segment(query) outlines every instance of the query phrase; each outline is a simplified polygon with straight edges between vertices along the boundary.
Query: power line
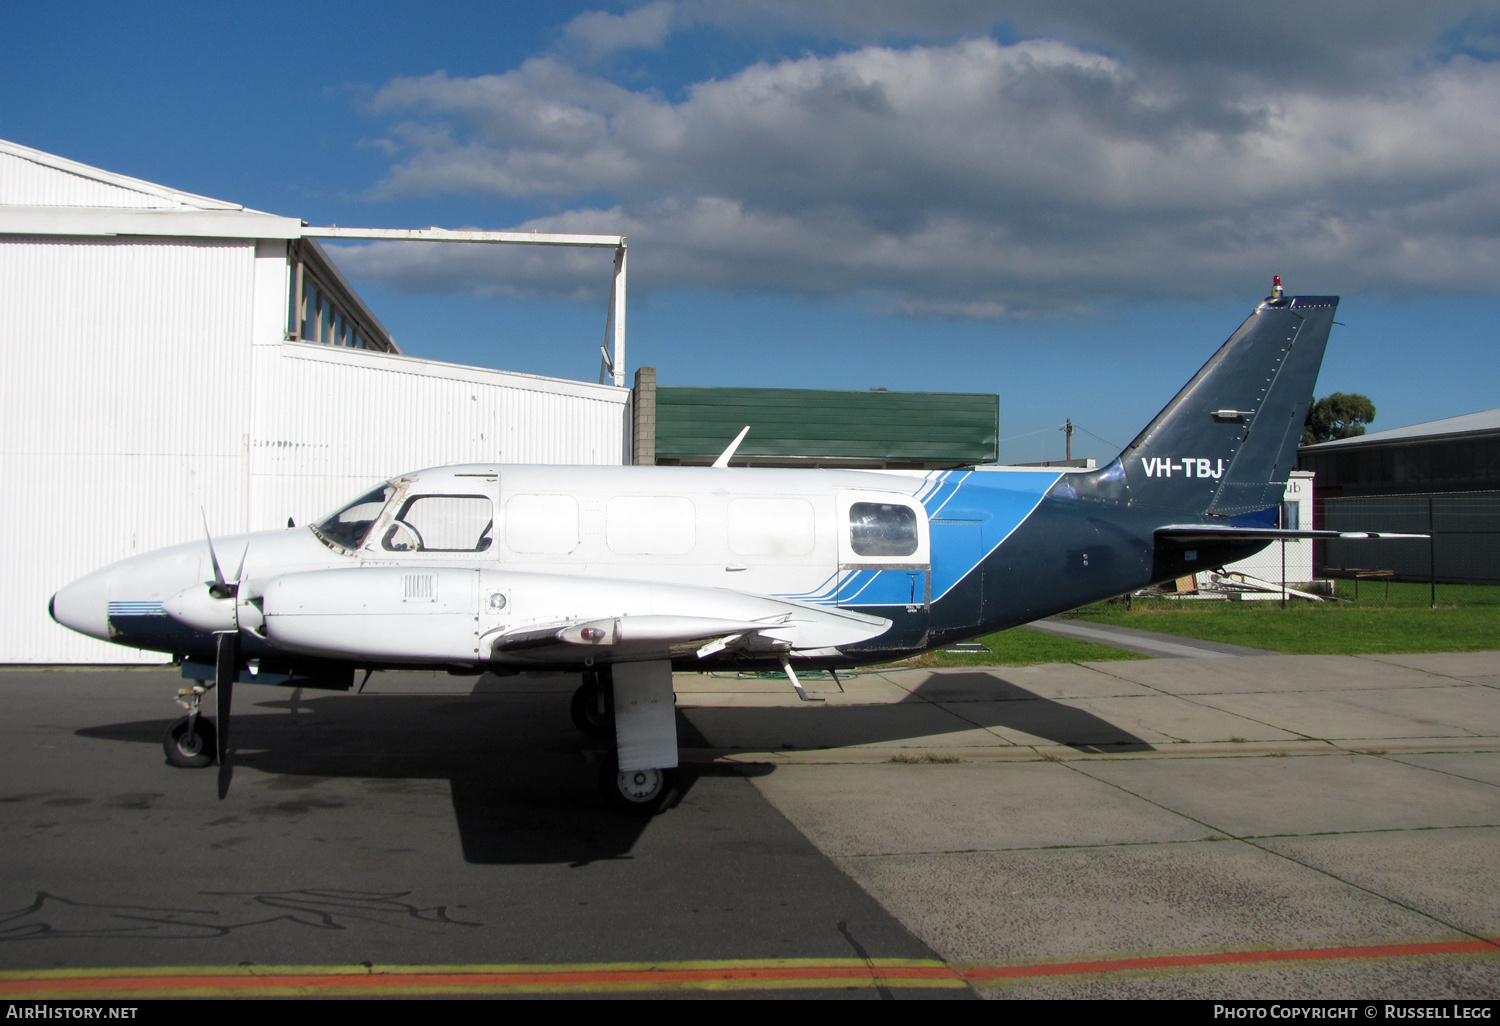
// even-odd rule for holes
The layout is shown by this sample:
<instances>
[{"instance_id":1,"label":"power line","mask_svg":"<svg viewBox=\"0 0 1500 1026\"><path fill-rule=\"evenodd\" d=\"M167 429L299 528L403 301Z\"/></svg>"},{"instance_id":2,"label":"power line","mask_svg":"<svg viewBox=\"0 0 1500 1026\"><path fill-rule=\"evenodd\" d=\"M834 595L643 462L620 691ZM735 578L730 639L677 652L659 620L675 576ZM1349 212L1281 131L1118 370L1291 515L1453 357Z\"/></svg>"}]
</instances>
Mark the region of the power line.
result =
<instances>
[{"instance_id":1,"label":"power line","mask_svg":"<svg viewBox=\"0 0 1500 1026\"><path fill-rule=\"evenodd\" d=\"M1080 425L1074 424L1074 430L1080 431L1118 451L1123 450L1124 446L1118 445L1081 427Z\"/></svg>"},{"instance_id":2,"label":"power line","mask_svg":"<svg viewBox=\"0 0 1500 1026\"><path fill-rule=\"evenodd\" d=\"M1002 439L996 444L1000 444L1048 432L1054 429L1048 428Z\"/></svg>"}]
</instances>

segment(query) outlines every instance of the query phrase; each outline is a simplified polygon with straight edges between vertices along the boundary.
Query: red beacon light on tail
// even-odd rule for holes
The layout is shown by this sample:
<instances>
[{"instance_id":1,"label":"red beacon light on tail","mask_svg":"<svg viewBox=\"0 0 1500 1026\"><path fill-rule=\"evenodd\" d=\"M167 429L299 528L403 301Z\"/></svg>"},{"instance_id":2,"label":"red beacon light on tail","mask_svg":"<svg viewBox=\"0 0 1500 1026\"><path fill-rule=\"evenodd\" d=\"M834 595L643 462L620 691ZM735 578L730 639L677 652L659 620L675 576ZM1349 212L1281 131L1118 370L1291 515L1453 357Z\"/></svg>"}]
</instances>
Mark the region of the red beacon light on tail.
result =
<instances>
[{"instance_id":1,"label":"red beacon light on tail","mask_svg":"<svg viewBox=\"0 0 1500 1026\"><path fill-rule=\"evenodd\" d=\"M1275 299L1281 299L1283 295L1283 289L1281 275L1274 275L1272 293L1270 298Z\"/></svg>"}]
</instances>

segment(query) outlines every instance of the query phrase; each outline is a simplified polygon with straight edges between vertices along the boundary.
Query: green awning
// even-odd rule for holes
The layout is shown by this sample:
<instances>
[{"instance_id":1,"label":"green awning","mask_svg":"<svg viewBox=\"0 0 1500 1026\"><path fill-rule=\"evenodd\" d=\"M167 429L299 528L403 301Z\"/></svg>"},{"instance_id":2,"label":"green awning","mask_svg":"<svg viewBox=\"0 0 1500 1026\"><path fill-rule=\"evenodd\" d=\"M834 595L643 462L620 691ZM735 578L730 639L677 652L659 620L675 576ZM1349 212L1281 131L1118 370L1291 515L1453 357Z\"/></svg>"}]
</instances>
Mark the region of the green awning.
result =
<instances>
[{"instance_id":1,"label":"green awning","mask_svg":"<svg viewBox=\"0 0 1500 1026\"><path fill-rule=\"evenodd\" d=\"M998 396L990 394L657 386L656 393L656 458L678 460L714 459L747 424L750 430L736 457L823 460L849 460L953 466L993 462L997 458Z\"/></svg>"}]
</instances>

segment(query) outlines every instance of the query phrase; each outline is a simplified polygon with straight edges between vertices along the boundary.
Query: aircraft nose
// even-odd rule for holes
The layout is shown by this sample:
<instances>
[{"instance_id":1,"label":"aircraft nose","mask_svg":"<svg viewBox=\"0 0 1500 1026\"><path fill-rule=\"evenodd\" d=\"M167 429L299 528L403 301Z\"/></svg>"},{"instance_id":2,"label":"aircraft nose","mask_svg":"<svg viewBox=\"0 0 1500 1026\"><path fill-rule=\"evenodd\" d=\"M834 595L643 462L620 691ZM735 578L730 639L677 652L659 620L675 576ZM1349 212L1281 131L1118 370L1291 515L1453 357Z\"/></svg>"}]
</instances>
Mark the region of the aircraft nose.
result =
<instances>
[{"instance_id":1,"label":"aircraft nose","mask_svg":"<svg viewBox=\"0 0 1500 1026\"><path fill-rule=\"evenodd\" d=\"M104 640L109 640L107 582L102 574L92 574L68 585L54 594L49 602L49 613L54 621L75 631Z\"/></svg>"}]
</instances>

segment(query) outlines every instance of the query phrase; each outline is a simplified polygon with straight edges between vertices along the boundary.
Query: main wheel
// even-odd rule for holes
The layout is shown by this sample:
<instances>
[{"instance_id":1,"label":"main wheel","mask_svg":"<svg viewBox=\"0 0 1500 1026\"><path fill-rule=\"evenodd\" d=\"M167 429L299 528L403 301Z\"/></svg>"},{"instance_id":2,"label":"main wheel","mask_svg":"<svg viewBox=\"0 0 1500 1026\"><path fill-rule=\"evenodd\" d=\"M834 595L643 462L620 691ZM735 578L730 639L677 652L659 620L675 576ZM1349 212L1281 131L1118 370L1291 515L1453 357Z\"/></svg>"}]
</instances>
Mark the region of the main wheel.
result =
<instances>
[{"instance_id":1,"label":"main wheel","mask_svg":"<svg viewBox=\"0 0 1500 1026\"><path fill-rule=\"evenodd\" d=\"M624 773L619 770L616 756L611 755L601 767L599 782L601 793L607 805L616 812L643 817L655 815L674 805L679 797L678 787L679 773L677 768L638 770Z\"/></svg>"},{"instance_id":2,"label":"main wheel","mask_svg":"<svg viewBox=\"0 0 1500 1026\"><path fill-rule=\"evenodd\" d=\"M578 730L589 737L602 738L613 738L615 730L612 690L606 682L590 675L586 675L583 684L575 691L570 704L570 716ZM603 709L601 712L599 698L602 689Z\"/></svg>"},{"instance_id":3,"label":"main wheel","mask_svg":"<svg viewBox=\"0 0 1500 1026\"><path fill-rule=\"evenodd\" d=\"M190 730L190 717L184 717L173 724L164 737L163 745L167 761L170 765L181 768L200 768L208 766L214 762L217 745L216 729L213 722L200 715L194 719Z\"/></svg>"}]
</instances>

